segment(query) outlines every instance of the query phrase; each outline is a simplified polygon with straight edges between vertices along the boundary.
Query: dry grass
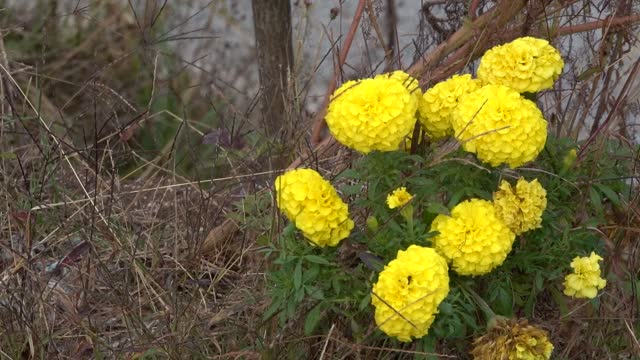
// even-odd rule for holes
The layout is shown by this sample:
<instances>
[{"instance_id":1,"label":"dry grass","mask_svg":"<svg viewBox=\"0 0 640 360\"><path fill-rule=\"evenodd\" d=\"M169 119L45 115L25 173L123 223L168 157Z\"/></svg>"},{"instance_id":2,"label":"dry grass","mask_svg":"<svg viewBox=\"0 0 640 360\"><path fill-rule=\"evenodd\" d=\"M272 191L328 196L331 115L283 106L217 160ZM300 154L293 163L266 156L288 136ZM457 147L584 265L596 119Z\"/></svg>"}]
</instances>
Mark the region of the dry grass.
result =
<instances>
[{"instance_id":1,"label":"dry grass","mask_svg":"<svg viewBox=\"0 0 640 360\"><path fill-rule=\"evenodd\" d=\"M163 30L174 7L162 8L160 1L133 8L113 0L77 6L67 13L48 12L22 13L11 7L1 9L0 70L0 181L0 359L105 358L298 358L304 354L319 358L420 358L421 349L392 349L383 344L354 343L341 319L329 319L330 331L322 336L302 337L298 322L278 330L276 321L261 319L269 301L264 288L264 273L269 267L258 250L281 230L272 206L269 188L284 154L309 150L310 123L305 108L308 86L290 110L298 121L287 125L284 146L268 142L257 127L255 77L251 54L219 55L225 62L207 66L183 59L174 49L211 34L204 31L192 33L181 27L167 35ZM615 136L637 150L638 82L629 65L638 59L637 33L628 28L606 27L562 38L560 43L568 65L555 91L547 92L539 101L557 135L585 138L594 133L592 151L606 151L600 140ZM610 224L597 230L609 244L608 273L621 281L610 282L597 313L580 306L567 320L541 302L539 323L551 330L559 358L640 358L638 315L640 196L636 191L623 208L609 213ZM612 13L640 11L623 7L632 1L595 1L588 10L583 1L574 1L571 7L552 3L545 14L564 27L601 19ZM462 2L449 1L443 19L429 15L413 45L420 53L447 39L459 26L457 13L464 15ZM327 168L347 166L351 158L334 152L304 159ZM301 84L316 80L306 69L333 65L319 50L305 66L299 64ZM370 60L345 66L345 77L373 72L381 67ZM374 49L382 46L370 26L385 12L379 11L364 24L366 44ZM622 159L630 164L629 181L636 187L635 159ZM232 85L215 74L226 72L239 81ZM491 1L473 1L481 9L491 8ZM445 343L440 352L455 354ZM384 54L378 60L394 65ZM628 88L616 86L632 79ZM372 2L382 10L382 1ZM297 40L305 41L304 30Z\"/></svg>"}]
</instances>

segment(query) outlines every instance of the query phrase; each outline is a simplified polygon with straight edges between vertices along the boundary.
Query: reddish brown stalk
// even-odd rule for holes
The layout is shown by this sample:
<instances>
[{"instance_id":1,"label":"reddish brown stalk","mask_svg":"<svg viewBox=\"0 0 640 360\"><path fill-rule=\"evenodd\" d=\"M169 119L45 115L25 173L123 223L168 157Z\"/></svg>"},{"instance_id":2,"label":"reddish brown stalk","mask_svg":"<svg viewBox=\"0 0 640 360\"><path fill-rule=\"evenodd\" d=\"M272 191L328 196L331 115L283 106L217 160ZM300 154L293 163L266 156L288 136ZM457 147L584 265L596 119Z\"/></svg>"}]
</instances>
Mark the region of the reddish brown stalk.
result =
<instances>
[{"instance_id":1,"label":"reddish brown stalk","mask_svg":"<svg viewBox=\"0 0 640 360\"><path fill-rule=\"evenodd\" d=\"M476 17L479 0L472 0L470 5L469 8L469 12L468 14L471 20L474 20Z\"/></svg>"},{"instance_id":2,"label":"reddish brown stalk","mask_svg":"<svg viewBox=\"0 0 640 360\"><path fill-rule=\"evenodd\" d=\"M321 140L325 124L324 118L331 94L334 92L341 69L345 62L356 32L358 28L366 4L366 0L359 0L350 28L345 38L345 41L339 55L338 63L333 76L330 81L321 109L316 115L313 122L313 129L311 139L312 146L316 146Z\"/></svg>"},{"instance_id":3,"label":"reddish brown stalk","mask_svg":"<svg viewBox=\"0 0 640 360\"><path fill-rule=\"evenodd\" d=\"M563 27L558 29L556 33L557 36L561 36L568 35L576 33L583 32L606 27L619 26L640 21L640 14L634 14L628 16L616 17L612 19L609 17L605 19L592 22L568 26Z\"/></svg>"}]
</instances>

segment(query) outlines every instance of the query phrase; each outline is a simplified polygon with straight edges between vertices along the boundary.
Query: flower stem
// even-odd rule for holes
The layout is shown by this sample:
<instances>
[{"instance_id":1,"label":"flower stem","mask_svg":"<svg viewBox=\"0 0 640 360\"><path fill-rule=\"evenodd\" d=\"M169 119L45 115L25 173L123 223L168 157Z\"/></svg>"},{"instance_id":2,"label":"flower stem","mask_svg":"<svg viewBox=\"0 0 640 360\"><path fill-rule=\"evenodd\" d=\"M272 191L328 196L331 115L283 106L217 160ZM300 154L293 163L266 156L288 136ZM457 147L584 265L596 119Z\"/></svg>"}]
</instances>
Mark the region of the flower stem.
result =
<instances>
[{"instance_id":1,"label":"flower stem","mask_svg":"<svg viewBox=\"0 0 640 360\"><path fill-rule=\"evenodd\" d=\"M486 316L488 322L492 322L491 321L498 316L482 298L473 290L460 281L458 283L462 290L468 293L473 299Z\"/></svg>"}]
</instances>

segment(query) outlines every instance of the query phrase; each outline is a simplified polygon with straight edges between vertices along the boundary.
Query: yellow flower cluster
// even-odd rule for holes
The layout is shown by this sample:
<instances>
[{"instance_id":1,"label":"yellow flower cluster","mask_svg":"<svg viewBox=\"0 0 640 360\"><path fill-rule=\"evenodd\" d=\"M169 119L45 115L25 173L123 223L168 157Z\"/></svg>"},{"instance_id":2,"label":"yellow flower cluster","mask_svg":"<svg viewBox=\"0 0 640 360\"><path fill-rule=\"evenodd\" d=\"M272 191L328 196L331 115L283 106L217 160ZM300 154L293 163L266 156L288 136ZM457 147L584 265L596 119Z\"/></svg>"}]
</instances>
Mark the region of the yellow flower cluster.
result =
<instances>
[{"instance_id":1,"label":"yellow flower cluster","mask_svg":"<svg viewBox=\"0 0 640 360\"><path fill-rule=\"evenodd\" d=\"M508 86L519 92L537 92L544 89L552 88L554 82L560 75L564 66L564 63L558 51L545 40L531 37L522 37L503 45L497 46L487 51L481 59L477 73L478 78L486 84L496 84Z\"/></svg>"},{"instance_id":2,"label":"yellow flower cluster","mask_svg":"<svg viewBox=\"0 0 640 360\"><path fill-rule=\"evenodd\" d=\"M593 252L589 257L578 257L574 258L570 265L574 270L573 274L566 275L564 285L565 287L564 294L568 296L579 298L592 298L596 297L598 290L603 289L606 285L606 280L601 277L601 270L598 262L603 258Z\"/></svg>"},{"instance_id":3,"label":"yellow flower cluster","mask_svg":"<svg viewBox=\"0 0 640 360\"><path fill-rule=\"evenodd\" d=\"M526 318L518 321L513 319L509 320L500 319L485 335L478 338L474 341L474 347L471 353L474 360L546 360L550 359L553 348L553 344L549 341L547 332L534 326L528 324Z\"/></svg>"},{"instance_id":4,"label":"yellow flower cluster","mask_svg":"<svg viewBox=\"0 0 640 360\"><path fill-rule=\"evenodd\" d=\"M380 75L372 79L365 79L357 81L348 81L335 91L328 107L325 119L332 134L342 144L365 154L375 150L382 151L394 151L398 149L401 142L413 128L416 118L419 97L417 91L410 92L407 87L411 88L416 80L408 76L401 82L402 72L396 72L390 75Z\"/></svg>"},{"instance_id":5,"label":"yellow flower cluster","mask_svg":"<svg viewBox=\"0 0 640 360\"><path fill-rule=\"evenodd\" d=\"M403 342L407 342L426 335L438 311L438 306L449 293L449 284L448 267L445 259L432 249L415 245L411 245L406 251L399 250L396 258L388 263L379 275L377 283L373 285L372 303L375 308L375 321L379 328L389 336L394 337Z\"/></svg>"},{"instance_id":6,"label":"yellow flower cluster","mask_svg":"<svg viewBox=\"0 0 640 360\"><path fill-rule=\"evenodd\" d=\"M535 103L522 97L518 92L502 85L487 85L462 98L452 116L452 124L457 138L462 144L465 151L475 153L479 159L493 166L498 166L504 162L513 168L520 166L527 162L534 160L544 147L547 136L547 123Z\"/></svg>"},{"instance_id":7,"label":"yellow flower cluster","mask_svg":"<svg viewBox=\"0 0 640 360\"><path fill-rule=\"evenodd\" d=\"M451 216L439 215L432 221L431 230L440 232L432 240L436 250L452 263L453 270L462 275L482 275L488 273L503 263L511 249L516 236L498 217L492 203L486 200L472 199L459 204L452 209Z\"/></svg>"},{"instance_id":8,"label":"yellow flower cluster","mask_svg":"<svg viewBox=\"0 0 640 360\"><path fill-rule=\"evenodd\" d=\"M514 189L507 181L502 181L497 192L494 193L493 200L494 207L499 218L517 235L541 227L542 218L541 217L547 205L546 191L536 179L530 182L520 177Z\"/></svg>"},{"instance_id":9,"label":"yellow flower cluster","mask_svg":"<svg viewBox=\"0 0 640 360\"><path fill-rule=\"evenodd\" d=\"M330 183L323 179L321 175L312 169L295 169L277 177L275 181L276 196L278 208L288 217L310 242L320 247L335 246L343 239L348 237L354 226L353 221L349 218L348 207L340 198Z\"/></svg>"},{"instance_id":10,"label":"yellow flower cluster","mask_svg":"<svg viewBox=\"0 0 640 360\"><path fill-rule=\"evenodd\" d=\"M455 75L445 81L439 83L426 91L419 103L419 119L428 136L434 139L439 139L452 134L453 130L451 124L451 114L458 104L459 99L465 95L480 88L480 81L472 78L470 74Z\"/></svg>"},{"instance_id":11,"label":"yellow flower cluster","mask_svg":"<svg viewBox=\"0 0 640 360\"><path fill-rule=\"evenodd\" d=\"M389 208L392 209L406 205L413 197L406 189L406 187L400 187L387 196L386 202L387 202Z\"/></svg>"}]
</instances>

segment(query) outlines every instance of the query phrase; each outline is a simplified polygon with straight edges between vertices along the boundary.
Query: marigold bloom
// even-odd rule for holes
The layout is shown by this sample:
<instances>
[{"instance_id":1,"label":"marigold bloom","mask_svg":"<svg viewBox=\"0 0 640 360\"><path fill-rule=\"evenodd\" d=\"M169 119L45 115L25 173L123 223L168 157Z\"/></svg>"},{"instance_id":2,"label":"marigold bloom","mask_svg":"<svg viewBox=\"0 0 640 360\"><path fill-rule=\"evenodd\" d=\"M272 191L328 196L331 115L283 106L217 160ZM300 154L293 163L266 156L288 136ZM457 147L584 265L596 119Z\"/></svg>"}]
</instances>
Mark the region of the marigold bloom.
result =
<instances>
[{"instance_id":1,"label":"marigold bloom","mask_svg":"<svg viewBox=\"0 0 640 360\"><path fill-rule=\"evenodd\" d=\"M503 163L515 168L535 159L545 145L547 136L547 123L538 107L531 101L526 99L514 90L501 85L487 85L462 98L452 115L452 123L456 137L462 144L465 151L475 153L479 159L493 166L498 166Z\"/></svg>"},{"instance_id":2,"label":"marigold bloom","mask_svg":"<svg viewBox=\"0 0 640 360\"><path fill-rule=\"evenodd\" d=\"M546 191L536 179L530 182L520 177L514 189L507 181L502 181L497 192L493 193L493 201L494 207L499 218L517 235L541 227L542 220L541 216L545 209L547 204Z\"/></svg>"},{"instance_id":3,"label":"marigold bloom","mask_svg":"<svg viewBox=\"0 0 640 360\"><path fill-rule=\"evenodd\" d=\"M349 218L348 207L340 198L335 190L329 182L323 179L321 175L312 169L297 169L291 170L276 178L275 183L277 206L297 228L301 230L304 236L314 244L320 247L335 246L343 239L348 237L354 226L353 221Z\"/></svg>"},{"instance_id":4,"label":"marigold bloom","mask_svg":"<svg viewBox=\"0 0 640 360\"><path fill-rule=\"evenodd\" d=\"M412 245L406 250L399 250L396 258L388 263L379 275L377 283L373 285L372 303L375 308L375 321L379 328L389 336L394 337L403 342L407 342L426 335L438 311L438 306L449 293L449 279L447 262L434 249Z\"/></svg>"},{"instance_id":5,"label":"marigold bloom","mask_svg":"<svg viewBox=\"0 0 640 360\"><path fill-rule=\"evenodd\" d=\"M474 347L471 353L475 360L546 360L550 359L553 349L553 345L549 340L547 331L528 324L526 319L519 320L511 319L512 320L500 319L495 325L491 327L488 333L478 338L474 342Z\"/></svg>"},{"instance_id":6,"label":"marigold bloom","mask_svg":"<svg viewBox=\"0 0 640 360\"><path fill-rule=\"evenodd\" d=\"M558 51L545 40L531 37L523 37L506 44L494 47L486 52L481 59L477 73L479 79L486 84L496 84L508 86L519 92L537 92L544 89L552 88L554 82L560 75L564 66L564 63Z\"/></svg>"},{"instance_id":7,"label":"marigold bloom","mask_svg":"<svg viewBox=\"0 0 640 360\"><path fill-rule=\"evenodd\" d=\"M603 259L593 251L589 257L575 257L570 265L574 270L573 274L568 274L565 278L564 286L565 286L564 294L576 298L595 298L599 289L600 290L606 286L606 280L601 277L601 270L598 261Z\"/></svg>"},{"instance_id":8,"label":"marigold bloom","mask_svg":"<svg viewBox=\"0 0 640 360\"><path fill-rule=\"evenodd\" d=\"M397 70L390 73L379 74L375 77L376 79L383 78L388 78L399 81L411 94L415 99L418 104L422 95L422 91L419 85L418 80L412 77L407 73L401 70Z\"/></svg>"},{"instance_id":9,"label":"marigold bloom","mask_svg":"<svg viewBox=\"0 0 640 360\"><path fill-rule=\"evenodd\" d=\"M413 197L406 189L406 187L401 187L396 189L391 193L387 196L386 201L390 209L395 209L393 208L401 207L408 203Z\"/></svg>"},{"instance_id":10,"label":"marigold bloom","mask_svg":"<svg viewBox=\"0 0 640 360\"><path fill-rule=\"evenodd\" d=\"M367 79L356 81L348 81L335 91L330 102L325 119L332 134L342 144L365 154L375 150L382 151L394 151L398 149L401 142L413 128L416 119L417 103L417 97L407 89L404 83L393 77L381 75L373 79Z\"/></svg>"},{"instance_id":11,"label":"marigold bloom","mask_svg":"<svg viewBox=\"0 0 640 360\"><path fill-rule=\"evenodd\" d=\"M453 129L451 123L451 115L453 110L458 104L459 99L465 95L480 88L480 81L472 78L468 73L463 75L455 75L448 79L437 84L425 92L419 103L419 119L428 136L434 139L439 139L453 134Z\"/></svg>"},{"instance_id":12,"label":"marigold bloom","mask_svg":"<svg viewBox=\"0 0 640 360\"><path fill-rule=\"evenodd\" d=\"M435 249L448 260L451 261L453 270L462 275L482 275L488 273L503 263L511 249L516 235L498 218L492 203L486 200L472 199L461 203L454 207L450 216L439 214L432 223L431 230L440 232L432 240Z\"/></svg>"}]
</instances>

